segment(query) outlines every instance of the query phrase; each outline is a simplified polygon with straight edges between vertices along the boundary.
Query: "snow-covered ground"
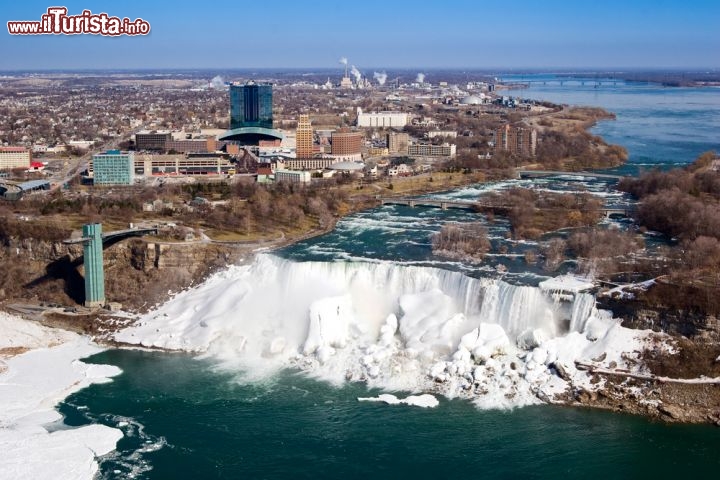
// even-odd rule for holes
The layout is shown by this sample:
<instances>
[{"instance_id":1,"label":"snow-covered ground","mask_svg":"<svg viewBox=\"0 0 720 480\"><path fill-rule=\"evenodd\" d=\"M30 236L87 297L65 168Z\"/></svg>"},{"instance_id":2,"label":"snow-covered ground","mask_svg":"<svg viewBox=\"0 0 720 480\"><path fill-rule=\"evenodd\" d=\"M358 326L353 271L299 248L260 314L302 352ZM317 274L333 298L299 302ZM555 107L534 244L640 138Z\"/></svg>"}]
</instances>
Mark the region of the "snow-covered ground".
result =
<instances>
[{"instance_id":1,"label":"snow-covered ground","mask_svg":"<svg viewBox=\"0 0 720 480\"><path fill-rule=\"evenodd\" d=\"M298 367L330 382L362 381L387 391L427 392L469 398L483 408L515 407L549 400L570 388L600 389L603 383L591 384L587 372L576 369L576 360L606 368L638 369L628 360L637 359L650 332L625 329L609 313L596 310L594 296L580 292L591 283L563 278L545 285L548 289L511 285L494 279L478 279L440 269L380 263L344 262L293 262L269 255L259 255L252 264L229 268L146 315L133 326L116 334L115 339L134 344L198 352L214 357L227 367L261 375L274 368ZM553 298L553 291L568 292L570 303Z\"/></svg>"},{"instance_id":2,"label":"snow-covered ground","mask_svg":"<svg viewBox=\"0 0 720 480\"><path fill-rule=\"evenodd\" d=\"M117 442L124 434L119 430L102 425L91 425L78 428L58 430L50 433L43 426L62 418L54 407L70 394L91 384L110 381L110 377L120 374L120 370L115 366L85 364L78 359L102 351L86 339L74 333L53 329L0 312L0 451L2 455L0 462L0 479L91 479L99 468L96 458L114 450Z\"/></svg>"}]
</instances>

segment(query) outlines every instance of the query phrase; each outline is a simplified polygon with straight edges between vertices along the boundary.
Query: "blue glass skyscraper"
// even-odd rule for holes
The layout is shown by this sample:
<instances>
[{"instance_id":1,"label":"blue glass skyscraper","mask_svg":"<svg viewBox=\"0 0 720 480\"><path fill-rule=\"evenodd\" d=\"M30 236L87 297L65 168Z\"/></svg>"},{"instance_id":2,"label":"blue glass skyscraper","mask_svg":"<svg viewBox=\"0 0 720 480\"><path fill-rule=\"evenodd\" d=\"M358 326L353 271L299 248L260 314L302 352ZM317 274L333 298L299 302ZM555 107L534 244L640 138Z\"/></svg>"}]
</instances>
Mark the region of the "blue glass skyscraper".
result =
<instances>
[{"instance_id":1,"label":"blue glass skyscraper","mask_svg":"<svg viewBox=\"0 0 720 480\"><path fill-rule=\"evenodd\" d=\"M251 81L244 85L231 85L230 90L230 129L250 127L256 127L272 129L273 125L272 98L272 84L257 84Z\"/></svg>"}]
</instances>

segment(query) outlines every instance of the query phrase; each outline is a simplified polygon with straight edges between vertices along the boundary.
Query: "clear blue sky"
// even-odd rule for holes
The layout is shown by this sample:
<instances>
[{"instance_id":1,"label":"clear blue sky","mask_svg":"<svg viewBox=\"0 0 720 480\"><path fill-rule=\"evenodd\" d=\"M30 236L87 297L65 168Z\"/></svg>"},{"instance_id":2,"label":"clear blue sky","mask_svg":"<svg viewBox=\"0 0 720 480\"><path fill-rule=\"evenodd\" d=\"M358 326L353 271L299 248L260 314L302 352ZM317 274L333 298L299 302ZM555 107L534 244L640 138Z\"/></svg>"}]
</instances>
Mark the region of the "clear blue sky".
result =
<instances>
[{"instance_id":1,"label":"clear blue sky","mask_svg":"<svg viewBox=\"0 0 720 480\"><path fill-rule=\"evenodd\" d=\"M2 32L0 36L0 70L74 68L184 68L337 67L340 56L361 68L431 68L435 67L500 68L720 67L720 0L518 0L485 2L468 0L400 0L266 1L228 0L197 2L153 2L146 0L41 2L34 0L2 1ZM39 20L48 6L65 5L71 14L79 14L84 9L113 16L146 19L153 28L149 36L109 38L91 35L69 36L11 36L4 22L15 20Z\"/></svg>"}]
</instances>

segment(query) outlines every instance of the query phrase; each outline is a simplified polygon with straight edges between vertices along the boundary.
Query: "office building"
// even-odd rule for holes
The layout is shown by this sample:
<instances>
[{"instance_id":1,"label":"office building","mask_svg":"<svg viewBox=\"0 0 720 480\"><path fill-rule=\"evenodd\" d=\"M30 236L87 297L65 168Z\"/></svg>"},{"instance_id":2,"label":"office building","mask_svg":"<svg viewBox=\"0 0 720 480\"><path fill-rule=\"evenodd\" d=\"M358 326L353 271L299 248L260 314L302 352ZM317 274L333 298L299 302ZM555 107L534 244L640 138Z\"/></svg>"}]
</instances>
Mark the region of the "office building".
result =
<instances>
[{"instance_id":1,"label":"office building","mask_svg":"<svg viewBox=\"0 0 720 480\"><path fill-rule=\"evenodd\" d=\"M514 127L509 125L505 125L498 128L495 132L495 152L507 151L513 154L528 156L534 156L536 151L537 139L537 133L534 129L518 127Z\"/></svg>"},{"instance_id":2,"label":"office building","mask_svg":"<svg viewBox=\"0 0 720 480\"><path fill-rule=\"evenodd\" d=\"M21 147L0 147L0 169L29 168L32 162L31 150Z\"/></svg>"},{"instance_id":3,"label":"office building","mask_svg":"<svg viewBox=\"0 0 720 480\"><path fill-rule=\"evenodd\" d=\"M132 185L134 181L134 154L131 152L122 152L119 150L109 150L104 153L93 155L92 165L93 181L94 185Z\"/></svg>"},{"instance_id":4,"label":"office building","mask_svg":"<svg viewBox=\"0 0 720 480\"><path fill-rule=\"evenodd\" d=\"M305 159L312 158L313 154L313 129L308 115L300 115L296 132L296 158L301 159Z\"/></svg>"}]
</instances>

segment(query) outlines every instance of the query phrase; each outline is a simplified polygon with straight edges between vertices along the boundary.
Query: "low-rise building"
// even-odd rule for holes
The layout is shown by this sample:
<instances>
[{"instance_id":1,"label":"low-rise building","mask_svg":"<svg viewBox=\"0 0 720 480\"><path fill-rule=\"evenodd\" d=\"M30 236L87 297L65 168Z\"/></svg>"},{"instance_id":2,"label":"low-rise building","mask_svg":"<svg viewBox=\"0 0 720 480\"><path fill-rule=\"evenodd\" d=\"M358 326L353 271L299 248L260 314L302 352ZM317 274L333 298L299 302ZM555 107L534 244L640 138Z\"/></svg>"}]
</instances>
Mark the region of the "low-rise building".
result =
<instances>
[{"instance_id":1,"label":"low-rise building","mask_svg":"<svg viewBox=\"0 0 720 480\"><path fill-rule=\"evenodd\" d=\"M0 169L29 168L32 162L32 158L31 151L23 147L0 147Z\"/></svg>"},{"instance_id":2,"label":"low-rise building","mask_svg":"<svg viewBox=\"0 0 720 480\"><path fill-rule=\"evenodd\" d=\"M168 152L185 153L214 152L219 148L218 143L214 137L210 137L206 138L187 139L173 140L166 141L164 150Z\"/></svg>"},{"instance_id":3,"label":"low-rise building","mask_svg":"<svg viewBox=\"0 0 720 480\"><path fill-rule=\"evenodd\" d=\"M413 144L408 146L408 156L429 157L454 157L456 154L456 145L446 143L441 145L425 144Z\"/></svg>"},{"instance_id":4,"label":"low-rise building","mask_svg":"<svg viewBox=\"0 0 720 480\"><path fill-rule=\"evenodd\" d=\"M456 138L457 136L457 131L447 130L432 130L427 132L427 135L429 139L431 139L437 137L443 137Z\"/></svg>"},{"instance_id":5,"label":"low-rise building","mask_svg":"<svg viewBox=\"0 0 720 480\"><path fill-rule=\"evenodd\" d=\"M274 172L275 178L275 182L303 183L307 183L311 181L311 175L309 171L285 170L277 170Z\"/></svg>"},{"instance_id":6,"label":"low-rise building","mask_svg":"<svg viewBox=\"0 0 720 480\"><path fill-rule=\"evenodd\" d=\"M358 115L357 124L359 127L372 128L393 128L400 129L406 126L409 122L409 114L404 112L386 111L365 113L358 107L357 111Z\"/></svg>"},{"instance_id":7,"label":"low-rise building","mask_svg":"<svg viewBox=\"0 0 720 480\"><path fill-rule=\"evenodd\" d=\"M137 155L134 162L134 170L136 174L146 176L169 176L226 175L234 173L235 166L230 160L228 154L210 153L189 153L184 155L177 154L171 155Z\"/></svg>"},{"instance_id":8,"label":"low-rise building","mask_svg":"<svg viewBox=\"0 0 720 480\"><path fill-rule=\"evenodd\" d=\"M412 174L413 172L412 168L406 164L402 164L394 166L388 168L388 176L392 177L395 176L407 176Z\"/></svg>"},{"instance_id":9,"label":"low-rise building","mask_svg":"<svg viewBox=\"0 0 720 480\"><path fill-rule=\"evenodd\" d=\"M367 152L368 156L374 157L377 156L385 156L389 155L389 149L385 147L370 147Z\"/></svg>"},{"instance_id":10,"label":"low-rise building","mask_svg":"<svg viewBox=\"0 0 720 480\"><path fill-rule=\"evenodd\" d=\"M172 134L168 131L143 131L137 133L135 136L135 140L136 150L141 151L145 150L154 151L166 151L166 143L172 141Z\"/></svg>"},{"instance_id":11,"label":"low-rise building","mask_svg":"<svg viewBox=\"0 0 720 480\"><path fill-rule=\"evenodd\" d=\"M329 157L320 157L316 158L286 158L284 161L286 170L320 170L328 167L339 161L337 158Z\"/></svg>"}]
</instances>

